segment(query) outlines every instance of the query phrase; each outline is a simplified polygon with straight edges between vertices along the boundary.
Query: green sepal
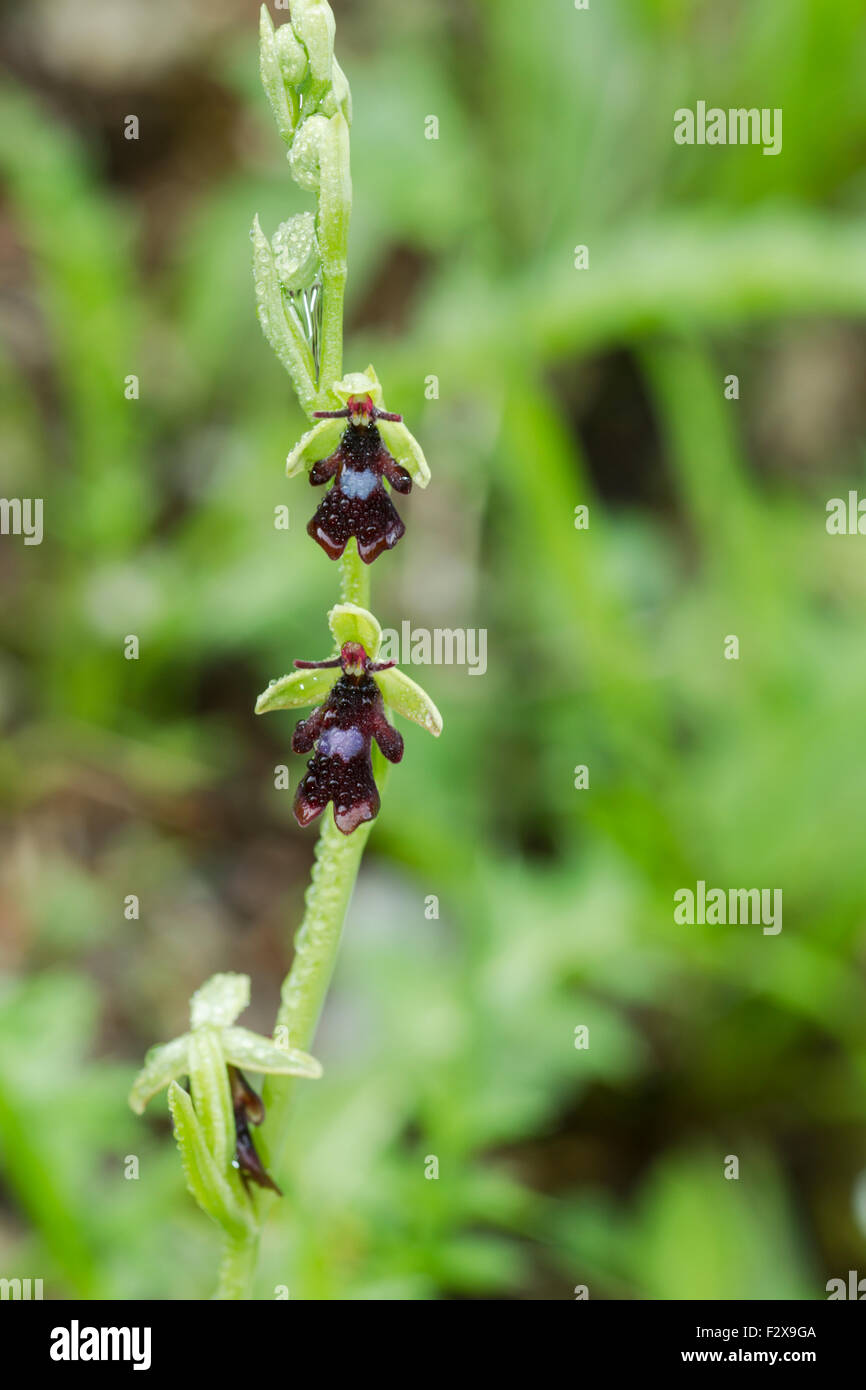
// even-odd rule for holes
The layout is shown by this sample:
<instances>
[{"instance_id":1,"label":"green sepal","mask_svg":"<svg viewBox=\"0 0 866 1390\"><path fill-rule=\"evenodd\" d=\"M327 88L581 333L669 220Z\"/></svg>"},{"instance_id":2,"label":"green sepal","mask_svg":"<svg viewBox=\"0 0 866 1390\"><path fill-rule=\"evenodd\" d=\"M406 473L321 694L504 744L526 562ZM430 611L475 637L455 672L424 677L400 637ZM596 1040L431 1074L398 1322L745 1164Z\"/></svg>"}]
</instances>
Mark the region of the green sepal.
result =
<instances>
[{"instance_id":1,"label":"green sepal","mask_svg":"<svg viewBox=\"0 0 866 1390\"><path fill-rule=\"evenodd\" d=\"M328 419L318 421L297 443L287 457L286 470L288 476L293 476L307 469L320 460L328 457L338 447L346 422L340 420Z\"/></svg>"},{"instance_id":2,"label":"green sepal","mask_svg":"<svg viewBox=\"0 0 866 1390\"><path fill-rule=\"evenodd\" d=\"M201 1209L219 1225L233 1235L250 1234L254 1228L253 1209L234 1192L227 1176L220 1172L207 1146L202 1127L196 1115L191 1098L176 1082L172 1080L168 1093L168 1102L188 1189Z\"/></svg>"},{"instance_id":3,"label":"green sepal","mask_svg":"<svg viewBox=\"0 0 866 1390\"><path fill-rule=\"evenodd\" d=\"M421 446L404 424L380 419L376 423L383 441L396 462L407 471L418 486L424 489L430 481L431 473Z\"/></svg>"},{"instance_id":4,"label":"green sepal","mask_svg":"<svg viewBox=\"0 0 866 1390\"><path fill-rule=\"evenodd\" d=\"M319 704L325 699L340 675L339 667L321 670L297 670L274 682L258 697L255 708L255 714Z\"/></svg>"},{"instance_id":5,"label":"green sepal","mask_svg":"<svg viewBox=\"0 0 866 1390\"><path fill-rule=\"evenodd\" d=\"M129 1094L128 1102L135 1114L142 1114L149 1100L172 1081L188 1073L189 1067L189 1033L168 1043L151 1047L145 1056L144 1065L135 1080Z\"/></svg>"},{"instance_id":6,"label":"green sepal","mask_svg":"<svg viewBox=\"0 0 866 1390\"><path fill-rule=\"evenodd\" d=\"M360 643L371 660L375 660L381 646L382 638L382 629L374 615L367 610L352 603L344 603L333 606L328 615L328 621L338 649L348 642Z\"/></svg>"},{"instance_id":7,"label":"green sepal","mask_svg":"<svg viewBox=\"0 0 866 1390\"><path fill-rule=\"evenodd\" d=\"M242 1027L232 1027L224 1030L221 1041L226 1060L235 1066L263 1074L290 1075L318 1079L322 1074L321 1064L313 1057L299 1049L283 1048Z\"/></svg>"},{"instance_id":8,"label":"green sepal","mask_svg":"<svg viewBox=\"0 0 866 1390\"><path fill-rule=\"evenodd\" d=\"M209 1026L219 1029L234 1023L239 1014L248 1007L250 1000L250 979L248 975L232 972L225 972L214 975L193 993L190 1003L190 1020L192 1029Z\"/></svg>"},{"instance_id":9,"label":"green sepal","mask_svg":"<svg viewBox=\"0 0 866 1390\"><path fill-rule=\"evenodd\" d=\"M334 382L331 388L332 393L342 406L346 406L350 396L370 396L375 406L383 408L383 394L380 382L373 366L369 364L364 372L354 372L345 374L340 380Z\"/></svg>"},{"instance_id":10,"label":"green sepal","mask_svg":"<svg viewBox=\"0 0 866 1390\"><path fill-rule=\"evenodd\" d=\"M374 674L373 678L378 684L386 704L391 710L416 723L436 737L441 734L443 725L441 714L433 701L422 688L398 668L391 668Z\"/></svg>"}]
</instances>

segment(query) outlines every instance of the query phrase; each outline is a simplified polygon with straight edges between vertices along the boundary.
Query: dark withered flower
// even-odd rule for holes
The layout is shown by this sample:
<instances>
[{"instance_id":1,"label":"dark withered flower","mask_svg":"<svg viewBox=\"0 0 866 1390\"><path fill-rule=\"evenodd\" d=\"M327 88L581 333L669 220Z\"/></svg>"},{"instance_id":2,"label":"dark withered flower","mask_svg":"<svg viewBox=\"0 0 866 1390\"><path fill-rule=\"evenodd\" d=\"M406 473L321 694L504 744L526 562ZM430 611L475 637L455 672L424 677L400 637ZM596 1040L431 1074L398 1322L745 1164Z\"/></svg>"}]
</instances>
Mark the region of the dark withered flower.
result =
<instances>
[{"instance_id":1,"label":"dark withered flower","mask_svg":"<svg viewBox=\"0 0 866 1390\"><path fill-rule=\"evenodd\" d=\"M265 1112L262 1100L249 1084L242 1072L234 1066L229 1066L228 1071L235 1122L236 1138L234 1161L243 1178L265 1188L272 1190L281 1196L282 1192L265 1169L257 1152L249 1128L249 1124L261 1125Z\"/></svg>"},{"instance_id":2,"label":"dark withered flower","mask_svg":"<svg viewBox=\"0 0 866 1390\"><path fill-rule=\"evenodd\" d=\"M249 1005L250 991L249 976L221 972L197 989L190 1002L190 1031L149 1051L130 1092L129 1104L140 1115L151 1098L167 1086L169 1108L189 1190L201 1208L219 1224L232 1231L253 1231L253 1210L240 1179L277 1190L253 1145L249 1125L261 1123L265 1113L262 1103L247 1081L242 1066L255 1074L315 1078L321 1075L321 1065L309 1055L236 1025L237 1016ZM189 1091L178 1084L182 1077L189 1077Z\"/></svg>"},{"instance_id":3,"label":"dark withered flower","mask_svg":"<svg viewBox=\"0 0 866 1390\"><path fill-rule=\"evenodd\" d=\"M306 529L332 559L339 559L351 537L355 537L360 558L368 564L399 541L405 528L384 484L404 495L411 491L413 480L423 487L430 479L423 453L399 416L382 408L382 390L372 366L366 373L353 373L334 385L333 394L346 405L341 409L315 412L318 422L302 439L289 456L286 468L291 475L309 466L311 485L320 486L333 480Z\"/></svg>"},{"instance_id":4,"label":"dark withered flower","mask_svg":"<svg viewBox=\"0 0 866 1390\"><path fill-rule=\"evenodd\" d=\"M370 756L374 740L387 761L398 763L403 755L403 736L387 721L385 703L437 736L441 730L441 717L427 694L392 663L376 661L382 637L378 622L370 613L349 603L335 606L328 618L340 651L337 656L322 662L295 661L296 671L273 684L258 699L256 713L318 703L312 714L296 726L292 739L293 751L303 754L315 749L295 795L294 813L301 827L310 824L331 802L336 826L346 835L375 817L381 805Z\"/></svg>"}]
</instances>

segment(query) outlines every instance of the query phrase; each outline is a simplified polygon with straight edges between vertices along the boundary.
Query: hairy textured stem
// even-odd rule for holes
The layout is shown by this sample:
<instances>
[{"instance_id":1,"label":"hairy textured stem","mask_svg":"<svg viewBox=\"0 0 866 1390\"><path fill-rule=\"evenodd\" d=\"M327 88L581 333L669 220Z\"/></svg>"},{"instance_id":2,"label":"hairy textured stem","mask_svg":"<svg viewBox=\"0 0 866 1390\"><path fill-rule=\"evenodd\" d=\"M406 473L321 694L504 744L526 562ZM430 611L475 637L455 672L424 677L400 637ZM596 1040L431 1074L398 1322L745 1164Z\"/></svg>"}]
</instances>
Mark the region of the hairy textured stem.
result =
<instances>
[{"instance_id":1,"label":"hairy textured stem","mask_svg":"<svg viewBox=\"0 0 866 1390\"><path fill-rule=\"evenodd\" d=\"M250 1296L252 1283L258 1252L258 1232L236 1238L226 1236L224 1240L223 1251L219 1272L219 1280L214 1299L222 1301L238 1301L247 1300Z\"/></svg>"},{"instance_id":2,"label":"hairy textured stem","mask_svg":"<svg viewBox=\"0 0 866 1390\"><path fill-rule=\"evenodd\" d=\"M348 543L341 561L341 602L351 602L363 608L370 608L370 569L363 562L358 554L356 541L353 536Z\"/></svg>"},{"instance_id":3,"label":"hairy textured stem","mask_svg":"<svg viewBox=\"0 0 866 1390\"><path fill-rule=\"evenodd\" d=\"M337 113L327 124L320 152L320 179L317 224L322 261L322 284L323 290L319 389L326 392L342 376L343 304L346 284L348 235L352 198L349 127L342 113Z\"/></svg>"},{"instance_id":4,"label":"hairy textured stem","mask_svg":"<svg viewBox=\"0 0 866 1390\"><path fill-rule=\"evenodd\" d=\"M323 276L323 291L320 359L320 388L324 385L322 406L327 403L330 386L342 376L343 307L346 281L345 269L340 273Z\"/></svg>"},{"instance_id":5,"label":"hairy textured stem","mask_svg":"<svg viewBox=\"0 0 866 1390\"><path fill-rule=\"evenodd\" d=\"M329 811L316 846L314 867L306 898L305 914L295 940L295 957L290 971L283 984L277 1024L287 1028L291 1046L311 1047L327 991L334 971L344 922L371 826L366 823L347 837L338 830ZM264 1095L268 1119L266 1133L269 1143L269 1160L277 1164L285 1138L286 1116L292 1090L291 1077L269 1078Z\"/></svg>"}]
</instances>

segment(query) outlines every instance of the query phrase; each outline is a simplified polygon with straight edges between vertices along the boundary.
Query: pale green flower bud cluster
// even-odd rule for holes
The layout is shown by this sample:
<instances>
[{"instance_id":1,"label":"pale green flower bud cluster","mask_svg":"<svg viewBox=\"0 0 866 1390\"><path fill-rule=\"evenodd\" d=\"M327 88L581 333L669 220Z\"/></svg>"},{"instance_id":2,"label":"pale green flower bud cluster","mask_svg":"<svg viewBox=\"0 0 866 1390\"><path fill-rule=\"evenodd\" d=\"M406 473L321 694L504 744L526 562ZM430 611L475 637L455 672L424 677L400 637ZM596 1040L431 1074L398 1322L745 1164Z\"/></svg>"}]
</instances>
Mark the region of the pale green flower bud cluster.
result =
<instances>
[{"instance_id":1,"label":"pale green flower bud cluster","mask_svg":"<svg viewBox=\"0 0 866 1390\"><path fill-rule=\"evenodd\" d=\"M316 216L303 212L282 223L270 242L256 221L253 226L254 270L260 322L271 347L291 375L302 404L309 412L317 389L319 372L318 341L323 298L341 296L346 273L346 246L351 200L349 161L349 125L351 121L351 99L348 82L334 54L335 20L327 0L293 0L290 18L276 29L265 5L261 6L260 67L262 82L280 135L286 143L290 173L299 187L317 196Z\"/></svg>"},{"instance_id":2,"label":"pale green flower bud cluster","mask_svg":"<svg viewBox=\"0 0 866 1390\"><path fill-rule=\"evenodd\" d=\"M335 19L327 0L292 0L290 19L275 29L266 5L262 4L260 18L260 67L262 82L281 136L290 146L297 131L312 115L319 113L328 118L339 112L351 124L351 98L347 79L334 54Z\"/></svg>"}]
</instances>

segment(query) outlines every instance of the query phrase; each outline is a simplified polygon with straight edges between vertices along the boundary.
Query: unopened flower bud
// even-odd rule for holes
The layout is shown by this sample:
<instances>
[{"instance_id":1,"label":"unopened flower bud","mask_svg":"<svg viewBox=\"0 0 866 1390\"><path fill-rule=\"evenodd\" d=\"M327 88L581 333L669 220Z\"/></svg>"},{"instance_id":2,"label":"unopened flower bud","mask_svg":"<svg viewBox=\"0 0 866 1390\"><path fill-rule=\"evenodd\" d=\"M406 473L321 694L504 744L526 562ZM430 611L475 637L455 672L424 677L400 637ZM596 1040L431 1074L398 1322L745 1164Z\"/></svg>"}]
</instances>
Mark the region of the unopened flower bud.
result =
<instances>
[{"instance_id":1,"label":"unopened flower bud","mask_svg":"<svg viewBox=\"0 0 866 1390\"><path fill-rule=\"evenodd\" d=\"M316 279L321 264L315 230L315 219L311 213L304 211L278 226L272 241L276 269L282 286L292 293L308 288Z\"/></svg>"},{"instance_id":2,"label":"unopened flower bud","mask_svg":"<svg viewBox=\"0 0 866 1390\"><path fill-rule=\"evenodd\" d=\"M314 83L322 86L330 84L335 32L335 19L327 0L292 0L291 17L294 32L303 45L309 58L310 74Z\"/></svg>"},{"instance_id":3,"label":"unopened flower bud","mask_svg":"<svg viewBox=\"0 0 866 1390\"><path fill-rule=\"evenodd\" d=\"M315 114L308 117L299 128L288 156L293 179L304 189L314 192L319 190L321 174L320 163L322 143L328 134L328 118L320 114Z\"/></svg>"},{"instance_id":4,"label":"unopened flower bud","mask_svg":"<svg viewBox=\"0 0 866 1390\"><path fill-rule=\"evenodd\" d=\"M295 86L301 82L306 74L308 59L304 48L295 35L291 24L284 23L275 30L275 46L283 76L287 84Z\"/></svg>"},{"instance_id":5,"label":"unopened flower bud","mask_svg":"<svg viewBox=\"0 0 866 1390\"><path fill-rule=\"evenodd\" d=\"M276 31L266 6L262 5L260 17L260 71L262 83L281 137L289 144L292 140L299 113L298 95L292 88L292 82L300 81L306 66L306 54L287 24ZM297 71L297 77L289 76Z\"/></svg>"}]
</instances>

